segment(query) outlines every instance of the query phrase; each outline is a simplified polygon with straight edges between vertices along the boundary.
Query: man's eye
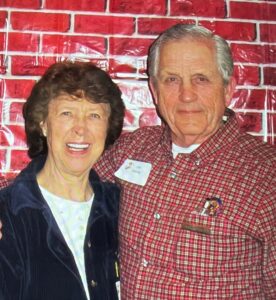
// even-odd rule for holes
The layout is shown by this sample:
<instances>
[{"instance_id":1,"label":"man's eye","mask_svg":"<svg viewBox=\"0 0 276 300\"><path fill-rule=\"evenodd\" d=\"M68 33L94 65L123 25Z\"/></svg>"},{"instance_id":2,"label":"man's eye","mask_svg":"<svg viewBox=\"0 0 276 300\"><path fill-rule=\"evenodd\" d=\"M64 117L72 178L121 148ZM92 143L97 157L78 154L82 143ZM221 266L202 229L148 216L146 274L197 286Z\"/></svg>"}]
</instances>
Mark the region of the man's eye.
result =
<instances>
[{"instance_id":1,"label":"man's eye","mask_svg":"<svg viewBox=\"0 0 276 300\"><path fill-rule=\"evenodd\" d=\"M207 77L205 76L198 76L197 78L196 76L196 81L200 83L208 82L209 81Z\"/></svg>"},{"instance_id":2,"label":"man's eye","mask_svg":"<svg viewBox=\"0 0 276 300\"><path fill-rule=\"evenodd\" d=\"M177 77L173 76L169 77L168 76L165 80L165 82L170 83L177 83L179 81Z\"/></svg>"}]
</instances>

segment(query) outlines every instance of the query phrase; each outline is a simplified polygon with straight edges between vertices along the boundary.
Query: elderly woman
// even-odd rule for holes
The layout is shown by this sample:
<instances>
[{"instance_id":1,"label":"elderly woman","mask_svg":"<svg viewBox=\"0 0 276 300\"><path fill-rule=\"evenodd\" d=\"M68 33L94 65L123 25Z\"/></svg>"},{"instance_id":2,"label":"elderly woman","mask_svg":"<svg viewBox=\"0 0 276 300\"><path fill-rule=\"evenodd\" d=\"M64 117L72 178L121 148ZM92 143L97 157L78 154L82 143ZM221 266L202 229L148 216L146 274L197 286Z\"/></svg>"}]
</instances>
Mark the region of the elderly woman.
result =
<instances>
[{"instance_id":1,"label":"elderly woman","mask_svg":"<svg viewBox=\"0 0 276 300\"><path fill-rule=\"evenodd\" d=\"M124 114L124 106L119 88L112 81L108 74L89 63L75 63L66 62L53 64L35 85L23 108L25 128L31 161L10 186L0 191L0 216L4 224L3 237L0 243L0 299L49 300L118 299L116 285L119 278L117 258L117 229L119 190L114 184L100 181L98 175L90 168L98 160L105 148L112 144L121 133Z\"/></svg>"}]
</instances>

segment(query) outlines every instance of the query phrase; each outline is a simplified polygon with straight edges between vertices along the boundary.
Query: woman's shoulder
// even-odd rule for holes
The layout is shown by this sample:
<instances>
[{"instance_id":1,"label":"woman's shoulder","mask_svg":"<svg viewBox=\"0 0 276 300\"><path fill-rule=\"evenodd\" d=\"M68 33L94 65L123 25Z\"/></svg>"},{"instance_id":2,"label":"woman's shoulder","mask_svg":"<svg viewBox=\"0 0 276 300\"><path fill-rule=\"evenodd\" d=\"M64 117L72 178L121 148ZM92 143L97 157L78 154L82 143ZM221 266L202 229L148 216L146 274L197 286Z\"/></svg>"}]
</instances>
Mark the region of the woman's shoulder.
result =
<instances>
[{"instance_id":1,"label":"woman's shoulder","mask_svg":"<svg viewBox=\"0 0 276 300\"><path fill-rule=\"evenodd\" d=\"M107 191L112 191L115 193L120 193L120 189L118 185L117 184L112 182L108 180L102 180L99 176L95 169L91 169L89 179L92 186L94 188L98 186L99 186L103 189Z\"/></svg>"},{"instance_id":2,"label":"woman's shoulder","mask_svg":"<svg viewBox=\"0 0 276 300\"><path fill-rule=\"evenodd\" d=\"M105 181L101 180L95 170L92 169L90 173L90 182L92 186L93 190L95 194L94 201L95 201L97 205L105 207L105 211L109 211L112 214L118 214L119 207L120 193L120 189L118 185L109 181Z\"/></svg>"}]
</instances>

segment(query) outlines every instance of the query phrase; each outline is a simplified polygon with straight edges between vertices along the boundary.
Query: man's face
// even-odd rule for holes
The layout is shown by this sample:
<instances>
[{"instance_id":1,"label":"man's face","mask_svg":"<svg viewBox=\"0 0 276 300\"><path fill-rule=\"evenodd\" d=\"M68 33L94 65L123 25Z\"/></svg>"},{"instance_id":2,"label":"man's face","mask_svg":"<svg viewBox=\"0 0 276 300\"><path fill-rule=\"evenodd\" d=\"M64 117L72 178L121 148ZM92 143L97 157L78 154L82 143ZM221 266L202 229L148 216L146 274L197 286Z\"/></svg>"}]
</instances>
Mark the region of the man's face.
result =
<instances>
[{"instance_id":1,"label":"man's face","mask_svg":"<svg viewBox=\"0 0 276 300\"><path fill-rule=\"evenodd\" d=\"M220 127L225 108L229 104L234 90L235 84L232 78L227 86L224 85L222 76L218 70L215 54L215 49L211 41L200 39L183 39L169 42L160 49L160 58L156 84L150 82L153 93L159 112L163 118L168 124L172 132L172 139L174 143L180 146L187 146L201 143L216 132L216 130Z\"/></svg>"}]
</instances>

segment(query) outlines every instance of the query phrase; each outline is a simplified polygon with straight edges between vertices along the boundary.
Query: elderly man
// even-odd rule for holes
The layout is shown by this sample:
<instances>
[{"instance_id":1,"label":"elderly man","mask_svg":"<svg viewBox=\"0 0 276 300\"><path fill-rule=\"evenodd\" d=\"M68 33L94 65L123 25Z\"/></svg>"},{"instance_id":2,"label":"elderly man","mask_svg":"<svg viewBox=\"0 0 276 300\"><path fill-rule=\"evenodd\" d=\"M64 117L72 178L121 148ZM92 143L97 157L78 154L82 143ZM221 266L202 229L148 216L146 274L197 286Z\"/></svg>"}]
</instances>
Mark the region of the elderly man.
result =
<instances>
[{"instance_id":1,"label":"elderly man","mask_svg":"<svg viewBox=\"0 0 276 300\"><path fill-rule=\"evenodd\" d=\"M122 186L122 195L120 213L120 243L122 299L213 299L276 299L276 233L275 229L276 207L276 152L273 147L263 144L251 136L240 132L233 111L226 108L230 102L235 86L235 80L232 76L233 64L230 49L225 41L204 28L192 25L176 25L162 33L150 49L148 66L151 90L155 100L158 111L164 122L162 126L142 128L133 133L123 135L112 149L106 153L98 164L97 168L102 177L117 181Z\"/></svg>"},{"instance_id":2,"label":"elderly man","mask_svg":"<svg viewBox=\"0 0 276 300\"><path fill-rule=\"evenodd\" d=\"M162 33L152 46L149 55L149 70L150 86L155 99L157 109L164 122L161 126L142 128L132 133L123 135L98 163L97 169L103 178L117 181L122 186L122 195L120 213L120 243L122 300L215 299L276 299L276 233L275 229L276 207L276 152L274 148L260 142L253 137L240 132L233 111L227 109L235 87L235 81L232 76L233 64L230 49L225 41L204 28L192 25L176 25Z\"/></svg>"}]
</instances>

